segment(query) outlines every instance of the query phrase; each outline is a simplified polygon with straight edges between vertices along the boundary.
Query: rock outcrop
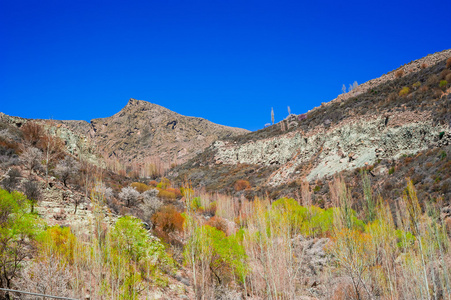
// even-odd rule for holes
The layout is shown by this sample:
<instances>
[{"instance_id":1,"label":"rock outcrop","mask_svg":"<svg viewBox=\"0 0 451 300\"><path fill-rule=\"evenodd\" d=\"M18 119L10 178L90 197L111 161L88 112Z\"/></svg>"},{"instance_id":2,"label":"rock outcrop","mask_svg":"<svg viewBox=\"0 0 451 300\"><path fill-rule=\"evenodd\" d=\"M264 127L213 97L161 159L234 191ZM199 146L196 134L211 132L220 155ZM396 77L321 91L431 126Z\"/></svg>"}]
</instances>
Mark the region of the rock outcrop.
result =
<instances>
[{"instance_id":1,"label":"rock outcrop","mask_svg":"<svg viewBox=\"0 0 451 300\"><path fill-rule=\"evenodd\" d=\"M379 116L368 116L364 119L357 118L345 120L330 128L320 127L306 134L297 131L274 137L241 144L219 141L215 142L213 146L216 151L215 158L216 164L234 164L275 165L280 167L269 178L267 184L274 186L285 184L301 176L306 176L309 181L332 175L343 170L356 168L374 164L379 159L396 159L403 155L414 154L436 144L445 142L450 134L450 127L440 125L434 126L428 113L402 112ZM301 164L309 164L310 168L307 173L302 173L296 170Z\"/></svg>"}]
</instances>

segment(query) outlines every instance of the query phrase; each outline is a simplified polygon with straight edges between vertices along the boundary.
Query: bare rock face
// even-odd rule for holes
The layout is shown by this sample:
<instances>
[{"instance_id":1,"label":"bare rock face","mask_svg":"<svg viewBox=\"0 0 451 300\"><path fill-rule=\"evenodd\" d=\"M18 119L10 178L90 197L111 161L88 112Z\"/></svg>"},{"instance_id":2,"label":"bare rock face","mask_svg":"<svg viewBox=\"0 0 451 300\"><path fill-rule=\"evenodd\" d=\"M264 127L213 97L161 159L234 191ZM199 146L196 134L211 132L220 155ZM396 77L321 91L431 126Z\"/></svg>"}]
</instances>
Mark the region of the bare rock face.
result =
<instances>
[{"instance_id":1,"label":"bare rock face","mask_svg":"<svg viewBox=\"0 0 451 300\"><path fill-rule=\"evenodd\" d=\"M300 176L306 176L309 181L332 175L343 170L347 170L373 164L379 159L396 159L403 155L414 154L438 143L444 142L445 138L439 139L439 133L444 132L447 137L450 133L450 127L441 125L433 126L431 119L427 113L402 112L389 115L390 121L385 124L386 116L368 116L364 119L356 118L348 119L330 128L319 128L307 134L297 131L266 139L240 144L227 143L219 140L213 144L216 150L215 162L226 164L236 164L275 165L280 167L269 178L267 184L274 186L285 184ZM297 167L308 162L311 166L307 173L296 174Z\"/></svg>"},{"instance_id":2,"label":"bare rock face","mask_svg":"<svg viewBox=\"0 0 451 300\"><path fill-rule=\"evenodd\" d=\"M109 156L115 156L124 161L141 161L147 158L158 158L167 163L181 163L201 152L215 140L247 133L247 130L218 125L204 119L184 116L152 103L140 100L130 99L127 105L115 115L107 118L95 119L91 121L91 129L88 133L86 128L79 128L85 130L85 134L89 134L95 142L100 152Z\"/></svg>"}]
</instances>

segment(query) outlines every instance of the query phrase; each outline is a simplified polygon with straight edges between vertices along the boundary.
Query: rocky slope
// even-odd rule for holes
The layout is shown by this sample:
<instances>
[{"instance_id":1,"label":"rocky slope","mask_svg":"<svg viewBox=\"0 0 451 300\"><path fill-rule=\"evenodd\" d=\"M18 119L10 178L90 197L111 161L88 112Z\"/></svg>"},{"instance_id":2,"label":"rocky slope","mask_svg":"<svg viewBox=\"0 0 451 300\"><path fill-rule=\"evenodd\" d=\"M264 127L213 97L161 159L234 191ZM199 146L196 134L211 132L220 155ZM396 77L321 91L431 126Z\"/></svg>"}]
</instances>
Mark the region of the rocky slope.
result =
<instances>
[{"instance_id":1,"label":"rocky slope","mask_svg":"<svg viewBox=\"0 0 451 300\"><path fill-rule=\"evenodd\" d=\"M92 120L90 134L98 146L99 151L110 156L114 155L125 161L140 160L157 157L168 163L181 163L201 152L215 140L247 133L247 130L222 126L201 118L183 116L158 105L139 100L130 99L127 105L119 112L111 117ZM65 122L69 125L74 123Z\"/></svg>"},{"instance_id":2,"label":"rocky slope","mask_svg":"<svg viewBox=\"0 0 451 300\"><path fill-rule=\"evenodd\" d=\"M125 163L134 162L139 163L146 160L161 161L168 165L172 163L182 163L200 153L213 142L218 139L223 139L249 133L244 129L234 128L216 124L202 118L184 116L158 105L140 100L130 99L128 103L121 111L110 117L97 119L93 119L90 123L83 121L33 120L48 127L52 133L58 136L65 142L67 150L74 155L83 155L98 165L103 165L102 157L113 157ZM0 113L0 122L19 128L29 120L18 117L13 117Z\"/></svg>"},{"instance_id":3,"label":"rocky slope","mask_svg":"<svg viewBox=\"0 0 451 300\"><path fill-rule=\"evenodd\" d=\"M443 81L451 76L451 68L446 61L451 55L451 50L446 50L410 63L377 79L365 83L354 90L299 116L292 115L278 124L243 136L217 141L204 153L183 166L174 170L172 174L174 178L191 178L196 182L207 186L227 188L221 182L227 181L231 183L239 179L249 179L255 190L259 190L264 186L269 190L280 189L304 180L315 182L319 180L327 180L339 172L365 168L372 170L378 164L385 161L389 166L403 157L434 149L439 149L451 144L451 84ZM379 168L371 172L373 176L388 176L388 168ZM208 166L210 170L206 172L203 166ZM216 179L212 174L219 174ZM237 172L237 167L243 171Z\"/></svg>"}]
</instances>

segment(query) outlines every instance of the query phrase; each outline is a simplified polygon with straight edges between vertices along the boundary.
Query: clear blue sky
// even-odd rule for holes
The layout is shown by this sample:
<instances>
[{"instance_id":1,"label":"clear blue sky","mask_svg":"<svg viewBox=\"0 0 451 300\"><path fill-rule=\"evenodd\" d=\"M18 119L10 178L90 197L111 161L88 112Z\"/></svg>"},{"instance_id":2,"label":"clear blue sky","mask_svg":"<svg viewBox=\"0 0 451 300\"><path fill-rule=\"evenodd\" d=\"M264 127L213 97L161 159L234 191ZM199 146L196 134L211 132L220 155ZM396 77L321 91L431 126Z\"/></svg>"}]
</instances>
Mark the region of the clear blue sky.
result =
<instances>
[{"instance_id":1,"label":"clear blue sky","mask_svg":"<svg viewBox=\"0 0 451 300\"><path fill-rule=\"evenodd\" d=\"M124 107L130 97L158 104L185 115L201 117L220 124L257 130L270 121L270 109L274 107L276 121L286 117L288 105L293 113L299 114L334 98L339 94L343 83L347 85L355 81L361 83L377 77L413 60L451 47L450 22L451 1L247 1L243 0L203 1L148 0L144 1L52 1L0 0L0 111L7 114L30 118L43 118L88 120L112 115Z\"/></svg>"}]
</instances>

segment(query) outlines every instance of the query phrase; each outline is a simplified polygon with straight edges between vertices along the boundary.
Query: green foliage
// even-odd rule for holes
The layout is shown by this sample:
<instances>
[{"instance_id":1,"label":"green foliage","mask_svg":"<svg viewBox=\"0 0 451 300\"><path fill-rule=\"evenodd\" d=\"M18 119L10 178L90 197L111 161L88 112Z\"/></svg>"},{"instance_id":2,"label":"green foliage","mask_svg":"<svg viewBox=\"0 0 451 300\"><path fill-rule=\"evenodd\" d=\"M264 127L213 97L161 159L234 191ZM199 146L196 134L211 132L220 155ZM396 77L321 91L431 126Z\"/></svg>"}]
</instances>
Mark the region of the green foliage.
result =
<instances>
[{"instance_id":1,"label":"green foliage","mask_svg":"<svg viewBox=\"0 0 451 300\"><path fill-rule=\"evenodd\" d=\"M447 86L448 82L447 80L441 80L439 84L439 85L441 88Z\"/></svg>"},{"instance_id":2,"label":"green foliage","mask_svg":"<svg viewBox=\"0 0 451 300\"><path fill-rule=\"evenodd\" d=\"M29 203L21 193L15 192L10 193L5 190L0 189L0 287L5 288L11 288L11 280L17 276L22 266L23 260L29 256L33 240L37 237L41 229L40 223L35 215L29 212Z\"/></svg>"},{"instance_id":3,"label":"green foliage","mask_svg":"<svg viewBox=\"0 0 451 300\"><path fill-rule=\"evenodd\" d=\"M395 172L395 168L393 167L391 167L388 172L389 175L393 174Z\"/></svg>"},{"instance_id":4,"label":"green foliage","mask_svg":"<svg viewBox=\"0 0 451 300\"><path fill-rule=\"evenodd\" d=\"M246 263L246 254L239 237L237 235L227 236L221 231L208 225L204 225L196 229L193 235L188 242L184 253L185 259L188 264L192 263L192 257L196 263L204 263L208 265L214 276L219 283L232 280L235 275L239 281L243 281L247 273L248 269Z\"/></svg>"},{"instance_id":5,"label":"green foliage","mask_svg":"<svg viewBox=\"0 0 451 300\"><path fill-rule=\"evenodd\" d=\"M413 245L414 245L415 240L415 236L410 232L408 232L398 229L399 230L395 230L395 232L397 239L397 244L398 248L403 249L405 249L410 247Z\"/></svg>"}]
</instances>

